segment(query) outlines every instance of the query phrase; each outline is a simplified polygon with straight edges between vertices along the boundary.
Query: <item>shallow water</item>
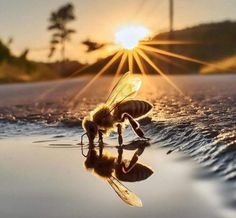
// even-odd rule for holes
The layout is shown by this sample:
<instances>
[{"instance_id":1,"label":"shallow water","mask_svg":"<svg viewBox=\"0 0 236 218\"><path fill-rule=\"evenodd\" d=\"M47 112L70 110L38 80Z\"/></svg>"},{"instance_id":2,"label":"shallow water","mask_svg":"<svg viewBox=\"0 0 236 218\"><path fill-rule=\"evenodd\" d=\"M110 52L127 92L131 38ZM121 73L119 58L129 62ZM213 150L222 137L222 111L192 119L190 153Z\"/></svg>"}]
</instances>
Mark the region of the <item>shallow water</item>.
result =
<instances>
[{"instance_id":1,"label":"shallow water","mask_svg":"<svg viewBox=\"0 0 236 218\"><path fill-rule=\"evenodd\" d=\"M198 163L207 170L201 178L213 178L221 183L221 190L218 194L223 198L222 204L232 209L236 209L236 113L236 76L232 75L225 75L223 76L173 76L171 78L183 92L185 96L179 94L160 77L150 77L154 85L154 90L150 88L145 88L148 84L144 84L144 89L141 90L140 97L151 101L155 107L151 121L148 119L140 121L147 137L151 137L151 148L167 147L165 153L169 150L173 150L185 153L185 157L191 157ZM1 119L0 126L1 131L0 136L3 142L11 137L34 136L38 136L38 140L33 145L60 143L66 146L71 143L71 139L77 140L82 132L81 125L81 118L98 103L105 99L106 88L110 81L110 78L104 78L96 83L102 90L94 96L93 90L88 90L89 94L80 100L77 108L73 112L69 108L65 107L67 100L70 99L72 94L81 88L83 81L77 80L71 80L57 86L56 90L50 92L50 96L42 99L36 97L42 94L46 87L48 87L48 83L41 83L34 85L36 91L28 96L29 87L20 85L16 85L11 87L0 87L0 97L7 99L5 104L0 104L0 115ZM124 133L126 141L135 138L130 127ZM111 135L109 142L116 145L116 135ZM20 89L22 97L17 101L16 97ZM77 148L61 148L67 152ZM172 153L165 156L171 159L175 154ZM3 94L2 91L8 89L8 94ZM154 203L147 200L147 205L151 205ZM185 217L190 217L186 211ZM100 203L107 200L103 199ZM68 143L66 139L70 138ZM100 216L104 215L102 211ZM66 95L62 95L65 91Z\"/></svg>"},{"instance_id":2,"label":"shallow water","mask_svg":"<svg viewBox=\"0 0 236 218\"><path fill-rule=\"evenodd\" d=\"M128 188L141 198L143 204L143 208L136 208L128 206L119 198L106 181L85 170L83 163L85 159L80 152L80 148L77 144L77 137L69 135L59 139L56 135L42 135L27 137L18 137L2 139L0 150L1 179L0 182L0 216L6 218L54 217L61 218L68 217L72 218L77 217L142 217L146 216L151 217L191 217L195 218L202 217L212 218L229 217L233 217L231 212L227 210L221 205L221 201L214 192L215 186L195 178L202 172L195 164L180 154L166 155L166 150L159 147L146 149L144 154L140 157L140 162L145 164L154 170L154 174L149 178L141 182L133 183L124 183ZM210 195L211 200L207 199ZM213 186L214 190L210 190Z\"/></svg>"}]
</instances>

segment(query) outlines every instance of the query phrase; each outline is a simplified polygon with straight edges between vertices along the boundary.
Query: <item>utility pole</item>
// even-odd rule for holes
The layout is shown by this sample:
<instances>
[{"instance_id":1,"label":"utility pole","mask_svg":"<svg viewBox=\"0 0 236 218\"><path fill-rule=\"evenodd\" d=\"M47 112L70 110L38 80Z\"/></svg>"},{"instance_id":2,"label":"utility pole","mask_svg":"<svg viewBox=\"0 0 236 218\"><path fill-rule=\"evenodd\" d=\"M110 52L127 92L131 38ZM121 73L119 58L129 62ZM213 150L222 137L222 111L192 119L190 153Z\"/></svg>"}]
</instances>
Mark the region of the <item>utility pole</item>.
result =
<instances>
[{"instance_id":1,"label":"utility pole","mask_svg":"<svg viewBox=\"0 0 236 218\"><path fill-rule=\"evenodd\" d=\"M174 27L173 29L174 23L174 0L169 0L169 29L168 40L170 41L174 40L174 31L173 33ZM168 64L168 73L171 74L173 73L173 68L171 64ZM168 45L168 48L167 48L169 52L173 52L173 47L172 45Z\"/></svg>"},{"instance_id":2,"label":"utility pole","mask_svg":"<svg viewBox=\"0 0 236 218\"><path fill-rule=\"evenodd\" d=\"M172 33L173 32L173 28L174 22L173 24L174 18L174 0L169 0L169 32Z\"/></svg>"}]
</instances>

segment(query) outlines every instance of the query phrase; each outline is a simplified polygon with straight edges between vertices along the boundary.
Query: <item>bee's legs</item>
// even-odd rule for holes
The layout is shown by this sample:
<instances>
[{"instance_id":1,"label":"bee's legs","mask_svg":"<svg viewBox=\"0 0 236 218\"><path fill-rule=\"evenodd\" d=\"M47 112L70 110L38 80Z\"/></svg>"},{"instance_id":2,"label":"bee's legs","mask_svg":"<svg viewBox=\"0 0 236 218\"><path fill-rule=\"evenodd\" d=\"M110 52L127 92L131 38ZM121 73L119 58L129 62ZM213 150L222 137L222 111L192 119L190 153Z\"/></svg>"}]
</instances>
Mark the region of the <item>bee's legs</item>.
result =
<instances>
[{"instance_id":1,"label":"bee's legs","mask_svg":"<svg viewBox=\"0 0 236 218\"><path fill-rule=\"evenodd\" d=\"M117 162L118 164L122 164L123 151L123 147L121 146L116 147L118 148L118 155Z\"/></svg>"},{"instance_id":2,"label":"bee's legs","mask_svg":"<svg viewBox=\"0 0 236 218\"><path fill-rule=\"evenodd\" d=\"M97 141L101 144L105 144L103 142L103 132L100 130L98 130L99 141Z\"/></svg>"},{"instance_id":3,"label":"bee's legs","mask_svg":"<svg viewBox=\"0 0 236 218\"><path fill-rule=\"evenodd\" d=\"M138 160L138 157L137 152L135 152L130 162L128 167L127 168L124 164L123 168L123 172L126 173L127 173L133 169L133 168L136 164Z\"/></svg>"},{"instance_id":4,"label":"bee's legs","mask_svg":"<svg viewBox=\"0 0 236 218\"><path fill-rule=\"evenodd\" d=\"M87 133L85 133L81 135L81 145L83 145L83 138L86 134L87 136Z\"/></svg>"},{"instance_id":5,"label":"bee's legs","mask_svg":"<svg viewBox=\"0 0 236 218\"><path fill-rule=\"evenodd\" d=\"M141 156L144 151L145 147L141 147L137 149L132 158L130 162L128 167L123 166L123 170L126 174L127 173L133 169L133 168L136 164L139 158L139 156Z\"/></svg>"},{"instance_id":6,"label":"bee's legs","mask_svg":"<svg viewBox=\"0 0 236 218\"><path fill-rule=\"evenodd\" d=\"M132 116L126 113L125 112L122 116L122 121L123 123L125 119L128 119L130 124L131 124L132 127L135 132L139 137L149 140L149 138L147 138L144 136L144 132L143 131L140 127L139 123L138 122L134 120Z\"/></svg>"},{"instance_id":7,"label":"bee's legs","mask_svg":"<svg viewBox=\"0 0 236 218\"><path fill-rule=\"evenodd\" d=\"M103 156L103 152L104 146L102 143L99 143L99 157L102 157Z\"/></svg>"},{"instance_id":8,"label":"bee's legs","mask_svg":"<svg viewBox=\"0 0 236 218\"><path fill-rule=\"evenodd\" d=\"M122 132L122 128L121 124L117 124L118 140L119 146L122 146L123 142Z\"/></svg>"}]
</instances>

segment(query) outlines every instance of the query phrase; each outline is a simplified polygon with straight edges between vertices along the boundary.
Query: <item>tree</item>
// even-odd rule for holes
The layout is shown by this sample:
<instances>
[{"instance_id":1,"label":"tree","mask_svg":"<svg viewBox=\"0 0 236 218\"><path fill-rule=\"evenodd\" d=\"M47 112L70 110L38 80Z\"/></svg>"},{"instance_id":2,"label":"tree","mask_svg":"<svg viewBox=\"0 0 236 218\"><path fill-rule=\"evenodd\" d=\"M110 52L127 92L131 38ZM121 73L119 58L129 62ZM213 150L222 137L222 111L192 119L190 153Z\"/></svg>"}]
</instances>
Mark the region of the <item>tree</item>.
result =
<instances>
[{"instance_id":1,"label":"tree","mask_svg":"<svg viewBox=\"0 0 236 218\"><path fill-rule=\"evenodd\" d=\"M67 4L62 6L57 10L51 13L49 20L50 24L48 27L48 30L53 32L52 37L50 43L50 51L48 56L49 58L53 56L59 45L61 53L61 59L63 63L65 59L65 46L66 42L70 40L70 36L76 32L75 30L68 27L68 23L76 19L75 18L74 11L74 7L71 3L67 3Z\"/></svg>"},{"instance_id":2,"label":"tree","mask_svg":"<svg viewBox=\"0 0 236 218\"><path fill-rule=\"evenodd\" d=\"M20 59L23 60L27 60L27 57L29 53L29 49L27 47L26 50L25 48L19 56Z\"/></svg>"},{"instance_id":3,"label":"tree","mask_svg":"<svg viewBox=\"0 0 236 218\"><path fill-rule=\"evenodd\" d=\"M89 39L85 40L81 43L87 47L86 53L87 51L88 53L91 52L98 50L105 47L107 44L103 43L99 43L91 40Z\"/></svg>"},{"instance_id":4,"label":"tree","mask_svg":"<svg viewBox=\"0 0 236 218\"><path fill-rule=\"evenodd\" d=\"M7 60L7 61L11 59L12 55L10 50L9 47L0 40L0 62Z\"/></svg>"}]
</instances>

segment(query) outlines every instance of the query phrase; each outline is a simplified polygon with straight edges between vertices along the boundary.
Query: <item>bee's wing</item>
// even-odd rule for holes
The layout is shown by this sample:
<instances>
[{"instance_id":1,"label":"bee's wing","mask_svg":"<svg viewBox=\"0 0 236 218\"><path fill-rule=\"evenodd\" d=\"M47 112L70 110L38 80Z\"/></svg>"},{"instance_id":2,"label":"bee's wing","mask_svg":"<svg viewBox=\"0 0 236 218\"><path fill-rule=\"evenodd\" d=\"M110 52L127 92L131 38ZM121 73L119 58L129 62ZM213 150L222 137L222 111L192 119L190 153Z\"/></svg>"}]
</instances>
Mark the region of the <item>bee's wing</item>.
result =
<instances>
[{"instance_id":1,"label":"bee's wing","mask_svg":"<svg viewBox=\"0 0 236 218\"><path fill-rule=\"evenodd\" d=\"M114 177L113 176L107 179L107 180L111 186L122 200L128 204L132 206L142 207L142 202L136 194L131 191L127 188Z\"/></svg>"},{"instance_id":2,"label":"bee's wing","mask_svg":"<svg viewBox=\"0 0 236 218\"><path fill-rule=\"evenodd\" d=\"M114 87L109 96L106 102L106 105L110 107L128 98L134 98L136 95L141 86L142 80L136 75L129 72L125 73L127 74L124 74Z\"/></svg>"}]
</instances>

